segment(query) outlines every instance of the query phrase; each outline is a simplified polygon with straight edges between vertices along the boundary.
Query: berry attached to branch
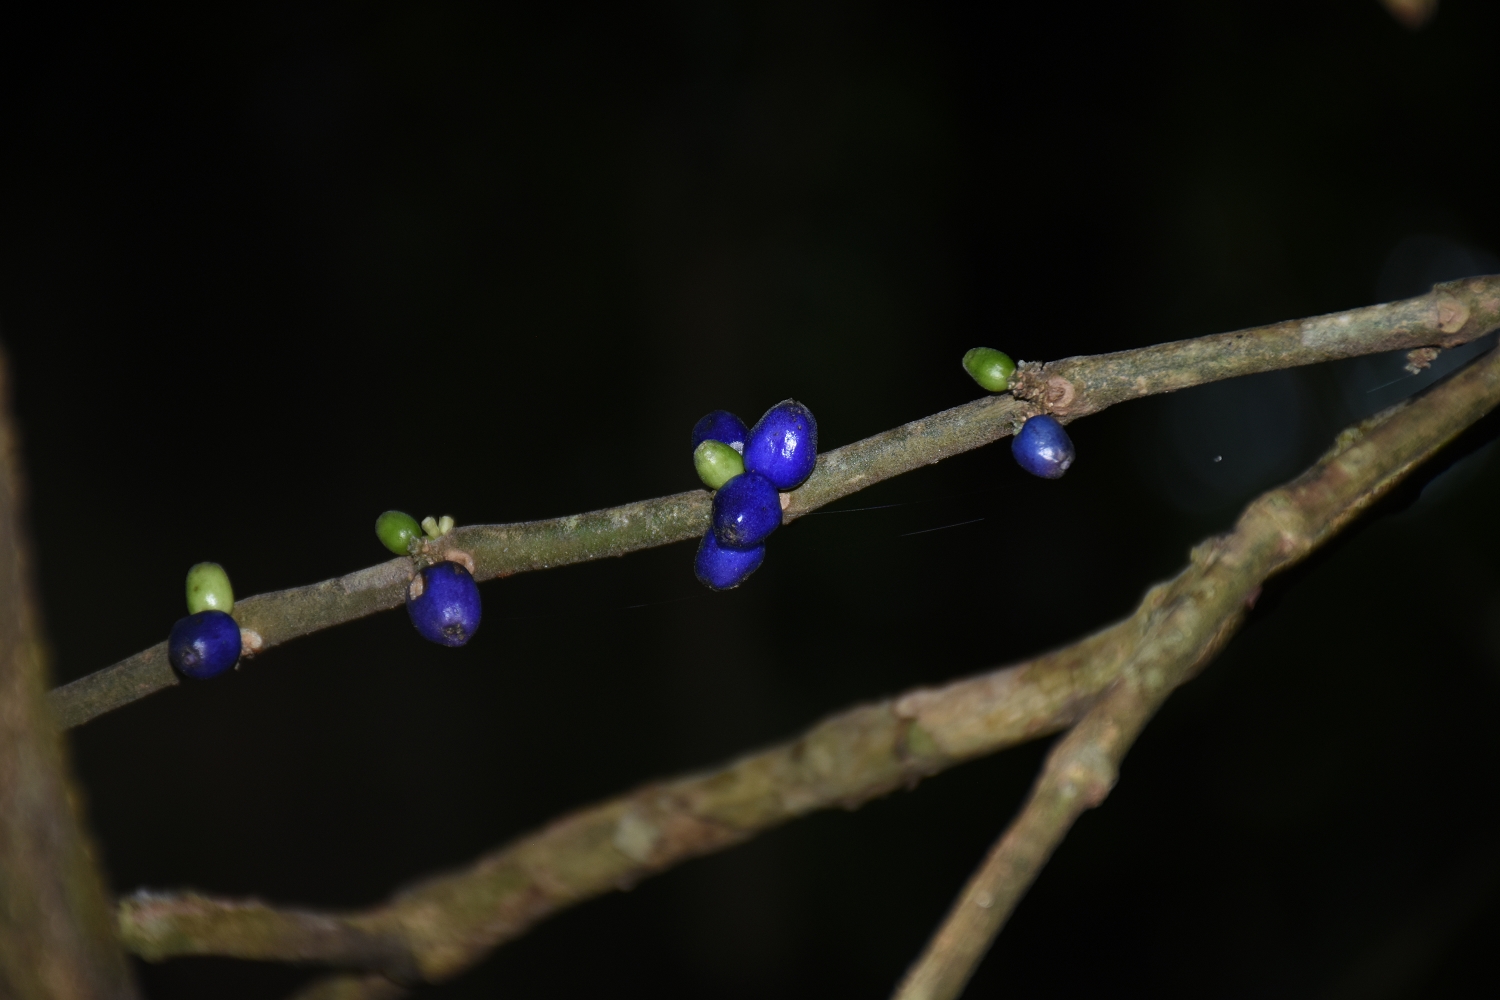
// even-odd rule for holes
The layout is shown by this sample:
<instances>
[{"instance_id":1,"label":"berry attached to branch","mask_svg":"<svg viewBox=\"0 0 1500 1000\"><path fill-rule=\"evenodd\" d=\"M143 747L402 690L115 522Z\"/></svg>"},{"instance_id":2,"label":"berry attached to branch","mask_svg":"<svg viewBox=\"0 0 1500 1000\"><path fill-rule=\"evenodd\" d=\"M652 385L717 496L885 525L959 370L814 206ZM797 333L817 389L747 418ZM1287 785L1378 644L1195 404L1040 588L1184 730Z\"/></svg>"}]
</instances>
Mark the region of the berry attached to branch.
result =
<instances>
[{"instance_id":1,"label":"berry attached to branch","mask_svg":"<svg viewBox=\"0 0 1500 1000\"><path fill-rule=\"evenodd\" d=\"M718 441L730 447L738 453L743 453L748 433L746 424L737 415L725 410L715 410L701 418L694 426L692 432L692 445L695 451L706 440Z\"/></svg>"},{"instance_id":2,"label":"berry attached to branch","mask_svg":"<svg viewBox=\"0 0 1500 1000\"><path fill-rule=\"evenodd\" d=\"M412 624L423 637L433 642L452 647L462 646L470 640L479 627L481 618L481 601L477 585L469 571L457 562L445 561L427 567L408 584L406 605Z\"/></svg>"},{"instance_id":3,"label":"berry attached to branch","mask_svg":"<svg viewBox=\"0 0 1500 1000\"><path fill-rule=\"evenodd\" d=\"M693 456L696 470L702 482L711 490L717 490L730 480L744 472L744 463L741 454L729 445L715 439L706 439L695 447Z\"/></svg>"},{"instance_id":4,"label":"berry attached to branch","mask_svg":"<svg viewBox=\"0 0 1500 1000\"><path fill-rule=\"evenodd\" d=\"M1075 457L1074 446L1062 425L1053 417L1043 414L1029 418L1012 442L1012 452L1018 464L1029 473L1044 478L1053 479L1060 478L1071 466Z\"/></svg>"},{"instance_id":5,"label":"berry attached to branch","mask_svg":"<svg viewBox=\"0 0 1500 1000\"><path fill-rule=\"evenodd\" d=\"M744 460L746 471L764 476L777 490L791 490L802 484L813 471L817 455L817 424L810 410L800 402L788 399L767 411L750 431L745 443Z\"/></svg>"},{"instance_id":6,"label":"berry attached to branch","mask_svg":"<svg viewBox=\"0 0 1500 1000\"><path fill-rule=\"evenodd\" d=\"M747 472L726 483L714 496L712 511L712 530L720 545L731 548L748 549L761 545L782 523L782 511L779 492L769 479L754 472Z\"/></svg>"},{"instance_id":7,"label":"berry attached to branch","mask_svg":"<svg viewBox=\"0 0 1500 1000\"><path fill-rule=\"evenodd\" d=\"M233 590L226 572L221 565L211 562L202 562L190 568L186 581L186 598L189 614L207 610L216 610L228 614L232 613L234 602Z\"/></svg>"},{"instance_id":8,"label":"berry attached to branch","mask_svg":"<svg viewBox=\"0 0 1500 1000\"><path fill-rule=\"evenodd\" d=\"M1009 387L1009 381L1017 366L1007 354L991 348L977 347L966 352L962 360L963 366L970 376L983 388L991 392L1005 392Z\"/></svg>"},{"instance_id":9,"label":"berry attached to branch","mask_svg":"<svg viewBox=\"0 0 1500 1000\"><path fill-rule=\"evenodd\" d=\"M238 662L242 647L241 629L228 613L217 610L203 610L179 620L172 628L168 642L168 657L172 666L185 676L196 679L207 679L218 675L232 668Z\"/></svg>"},{"instance_id":10,"label":"berry attached to branch","mask_svg":"<svg viewBox=\"0 0 1500 1000\"><path fill-rule=\"evenodd\" d=\"M765 545L761 544L748 549L738 549L722 546L713 531L709 531L702 538L695 557L694 568L698 580L710 589L718 591L731 589L741 584L761 566L765 556Z\"/></svg>"},{"instance_id":11,"label":"berry attached to branch","mask_svg":"<svg viewBox=\"0 0 1500 1000\"><path fill-rule=\"evenodd\" d=\"M422 536L422 528L413 517L401 511L389 510L378 516L375 526L376 534L384 546L397 555L408 555L412 541Z\"/></svg>"}]
</instances>

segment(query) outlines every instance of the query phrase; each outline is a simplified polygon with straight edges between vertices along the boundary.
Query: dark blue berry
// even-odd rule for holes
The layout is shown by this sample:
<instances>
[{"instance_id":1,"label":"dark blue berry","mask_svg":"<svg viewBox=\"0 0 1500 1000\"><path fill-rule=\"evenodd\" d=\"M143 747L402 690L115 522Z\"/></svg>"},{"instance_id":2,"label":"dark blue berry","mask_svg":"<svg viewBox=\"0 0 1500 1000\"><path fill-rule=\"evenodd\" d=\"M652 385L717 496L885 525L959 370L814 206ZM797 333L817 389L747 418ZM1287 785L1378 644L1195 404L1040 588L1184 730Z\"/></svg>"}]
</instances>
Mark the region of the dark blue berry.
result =
<instances>
[{"instance_id":1,"label":"dark blue berry","mask_svg":"<svg viewBox=\"0 0 1500 1000\"><path fill-rule=\"evenodd\" d=\"M729 548L719 544L714 532L710 530L704 536L696 553L694 567L697 579L712 590L727 590L738 586L760 567L765 557L765 545L761 544L748 549Z\"/></svg>"},{"instance_id":2,"label":"dark blue berry","mask_svg":"<svg viewBox=\"0 0 1500 1000\"><path fill-rule=\"evenodd\" d=\"M721 545L733 548L748 549L760 545L782 522L782 511L779 494L775 486L763 476L749 471L728 481L714 495L712 511L712 529Z\"/></svg>"},{"instance_id":3,"label":"dark blue berry","mask_svg":"<svg viewBox=\"0 0 1500 1000\"><path fill-rule=\"evenodd\" d=\"M1052 479L1060 478L1070 467L1075 457L1074 446L1062 425L1053 417L1044 414L1030 418L1013 440L1012 451L1017 462L1022 468L1036 476Z\"/></svg>"},{"instance_id":4,"label":"dark blue berry","mask_svg":"<svg viewBox=\"0 0 1500 1000\"><path fill-rule=\"evenodd\" d=\"M481 619L481 601L477 586L467 568L454 562L446 561L426 567L408 587L406 606L413 625L424 638L437 643L454 647L466 644L477 630Z\"/></svg>"},{"instance_id":5,"label":"dark blue berry","mask_svg":"<svg viewBox=\"0 0 1500 1000\"><path fill-rule=\"evenodd\" d=\"M750 431L745 443L744 458L747 471L764 475L778 490L792 490L806 480L813 470L817 454L817 424L809 409L794 400L786 400L767 411Z\"/></svg>"},{"instance_id":6,"label":"dark blue berry","mask_svg":"<svg viewBox=\"0 0 1500 1000\"><path fill-rule=\"evenodd\" d=\"M170 632L168 644L169 663L186 677L198 679L211 678L232 668L241 656L242 642L240 628L232 616L220 610L204 610L178 620Z\"/></svg>"},{"instance_id":7,"label":"dark blue berry","mask_svg":"<svg viewBox=\"0 0 1500 1000\"><path fill-rule=\"evenodd\" d=\"M742 453L747 436L747 425L736 415L724 410L715 410L704 416L694 425L692 433L692 446L695 451L704 440L717 440Z\"/></svg>"}]
</instances>

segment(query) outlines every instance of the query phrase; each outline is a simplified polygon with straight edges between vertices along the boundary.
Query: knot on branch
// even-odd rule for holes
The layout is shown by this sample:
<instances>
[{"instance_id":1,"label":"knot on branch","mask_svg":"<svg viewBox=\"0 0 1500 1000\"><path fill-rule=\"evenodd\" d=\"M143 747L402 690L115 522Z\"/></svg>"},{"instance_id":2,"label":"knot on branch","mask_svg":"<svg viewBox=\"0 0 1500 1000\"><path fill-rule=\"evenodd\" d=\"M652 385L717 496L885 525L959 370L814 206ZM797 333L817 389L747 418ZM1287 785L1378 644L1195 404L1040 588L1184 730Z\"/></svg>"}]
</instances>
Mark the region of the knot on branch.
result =
<instances>
[{"instance_id":1,"label":"knot on branch","mask_svg":"<svg viewBox=\"0 0 1500 1000\"><path fill-rule=\"evenodd\" d=\"M1009 384L1009 391L1017 398L1036 404L1040 411L1059 416L1068 416L1079 393L1078 387L1070 380L1058 374L1050 373L1043 363L1022 361L1012 375Z\"/></svg>"},{"instance_id":2,"label":"knot on branch","mask_svg":"<svg viewBox=\"0 0 1500 1000\"><path fill-rule=\"evenodd\" d=\"M661 790L646 790L613 821L609 840L614 849L630 861L630 865L620 873L616 881L619 888L627 888L646 875L670 865L677 858L709 853L745 838L745 832L696 813L693 803Z\"/></svg>"},{"instance_id":3,"label":"knot on branch","mask_svg":"<svg viewBox=\"0 0 1500 1000\"><path fill-rule=\"evenodd\" d=\"M1084 808L1095 808L1107 797L1118 779L1118 768L1108 752L1097 744L1089 743L1077 747L1059 762L1055 773L1059 793L1065 800L1076 801Z\"/></svg>"},{"instance_id":4,"label":"knot on branch","mask_svg":"<svg viewBox=\"0 0 1500 1000\"><path fill-rule=\"evenodd\" d=\"M1466 325L1470 317L1470 309L1464 302L1451 296L1443 295L1438 298L1435 304L1436 308L1438 329L1445 334L1456 334ZM1444 346L1452 346L1461 340L1450 342L1444 341Z\"/></svg>"}]
</instances>

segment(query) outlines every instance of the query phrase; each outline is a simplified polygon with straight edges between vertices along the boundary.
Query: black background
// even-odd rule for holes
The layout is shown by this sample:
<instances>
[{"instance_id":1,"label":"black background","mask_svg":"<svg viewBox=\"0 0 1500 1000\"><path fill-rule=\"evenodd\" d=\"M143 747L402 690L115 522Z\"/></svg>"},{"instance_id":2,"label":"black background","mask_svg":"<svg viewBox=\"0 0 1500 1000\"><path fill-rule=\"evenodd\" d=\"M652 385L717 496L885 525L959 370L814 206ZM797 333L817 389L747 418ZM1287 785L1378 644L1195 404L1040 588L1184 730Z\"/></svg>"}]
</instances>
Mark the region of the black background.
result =
<instances>
[{"instance_id":1,"label":"black background","mask_svg":"<svg viewBox=\"0 0 1500 1000\"><path fill-rule=\"evenodd\" d=\"M385 559L370 526L384 508L496 523L583 511L695 487L687 431L705 410L727 406L749 419L789 395L809 404L831 448L979 395L957 362L976 343L1035 360L1126 348L1417 294L1439 279L1500 270L1494 129L1500 6L1450 0L1422 33L1404 31L1372 0L946 5L809 3L274 5L165 12L52 5L2 29L7 175L0 211L0 313L28 460L40 584L60 682L161 640L182 609L182 574L196 560L224 562L241 595L312 582ZM1072 426L1079 462L1057 483L1027 478L997 446L876 486L836 507L901 506L808 518L773 538L766 566L741 590L712 596L691 578L691 544L484 584L485 627L459 652L422 643L397 611L290 643L223 680L175 688L78 729L71 742L114 887L184 887L325 907L371 905L408 880L464 862L570 808L787 737L837 708L1037 653L1116 620L1256 493L1300 471L1344 425L1426 384L1388 357L1257 377L1124 405ZM1499 470L1491 420L1311 563L1273 585L1242 635L1147 729L1106 806L1080 821L981 969L968 996L1458 996L1489 970L1500 914L1493 721L1500 694ZM853 813L822 813L553 919L433 996L883 997L1021 798L1047 748L1042 742L962 767ZM312 972L200 958L137 967L150 997L278 997Z\"/></svg>"}]
</instances>

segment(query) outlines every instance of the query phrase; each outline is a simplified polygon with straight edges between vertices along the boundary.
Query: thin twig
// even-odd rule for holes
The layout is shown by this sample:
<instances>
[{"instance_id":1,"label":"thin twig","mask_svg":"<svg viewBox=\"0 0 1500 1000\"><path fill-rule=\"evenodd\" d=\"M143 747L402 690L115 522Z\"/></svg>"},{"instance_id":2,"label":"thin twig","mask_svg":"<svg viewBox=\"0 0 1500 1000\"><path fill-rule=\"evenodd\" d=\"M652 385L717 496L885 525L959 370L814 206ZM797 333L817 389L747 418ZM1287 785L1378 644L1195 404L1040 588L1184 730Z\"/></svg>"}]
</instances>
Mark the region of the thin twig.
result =
<instances>
[{"instance_id":1,"label":"thin twig","mask_svg":"<svg viewBox=\"0 0 1500 1000\"><path fill-rule=\"evenodd\" d=\"M1448 283L1414 299L1135 350L1020 367L1010 394L982 398L823 454L809 482L785 497L787 522L881 481L999 440L1036 412L1047 410L1066 422L1126 400L1226 378L1388 350L1463 344L1500 327L1500 275ZM429 559L459 550L472 557L477 580L614 556L701 536L708 527L711 495L699 490L579 515L518 524L468 526L426 545ZM259 637L261 651L309 633L399 606L414 563L403 557L322 583L250 597L235 603L235 618ZM66 729L179 682L168 664L164 642L52 691L52 707Z\"/></svg>"},{"instance_id":2,"label":"thin twig","mask_svg":"<svg viewBox=\"0 0 1500 1000\"><path fill-rule=\"evenodd\" d=\"M1058 746L1027 808L1021 845L1002 858L1012 873L991 891L989 907L997 928L1074 818L1108 790L1116 759L1161 700L1226 642L1264 580L1314 549L1421 461L1500 401L1500 353L1494 352L1433 391L1341 434L1334 449L1305 475L1251 503L1232 534L1203 542L1179 577L1151 589L1132 617L1072 646L1016 667L841 713L795 740L705 774L658 784L572 814L454 873L420 884L372 911L318 917L400 945L383 963L411 956L426 981L447 980L543 918L565 907L638 881L692 857L727 847L805 812L834 805L852 806L960 762L1065 727L1087 710L1092 721ZM153 894L124 901L119 918L126 946L153 959L192 952L347 963L347 950L319 955L317 941L296 938L295 924L309 915L291 913L268 934L244 935L235 924L245 903ZM385 976L341 976L316 983L302 998L377 997L400 992ZM253 903L258 919L285 912Z\"/></svg>"},{"instance_id":3,"label":"thin twig","mask_svg":"<svg viewBox=\"0 0 1500 1000\"><path fill-rule=\"evenodd\" d=\"M1119 680L1052 751L1026 803L961 892L941 926L894 994L894 1000L951 1000L958 997L1006 920L1077 818L1109 795L1126 751L1172 690L1202 667L1234 631L1264 580L1304 557L1456 435L1500 403L1500 351L1493 351L1439 387L1343 433L1334 449L1300 478L1255 500L1244 512L1232 533L1197 547L1193 567L1168 586L1151 633L1126 662Z\"/></svg>"},{"instance_id":4,"label":"thin twig","mask_svg":"<svg viewBox=\"0 0 1500 1000\"><path fill-rule=\"evenodd\" d=\"M122 903L120 924L135 953L150 961L182 955L226 955L248 960L271 960L294 963L315 962L338 967L376 971L395 983L419 981L419 974L414 957L403 938L368 926L356 917L331 916L295 910L273 908L257 901L224 901L192 893L155 894L141 890Z\"/></svg>"}]
</instances>

